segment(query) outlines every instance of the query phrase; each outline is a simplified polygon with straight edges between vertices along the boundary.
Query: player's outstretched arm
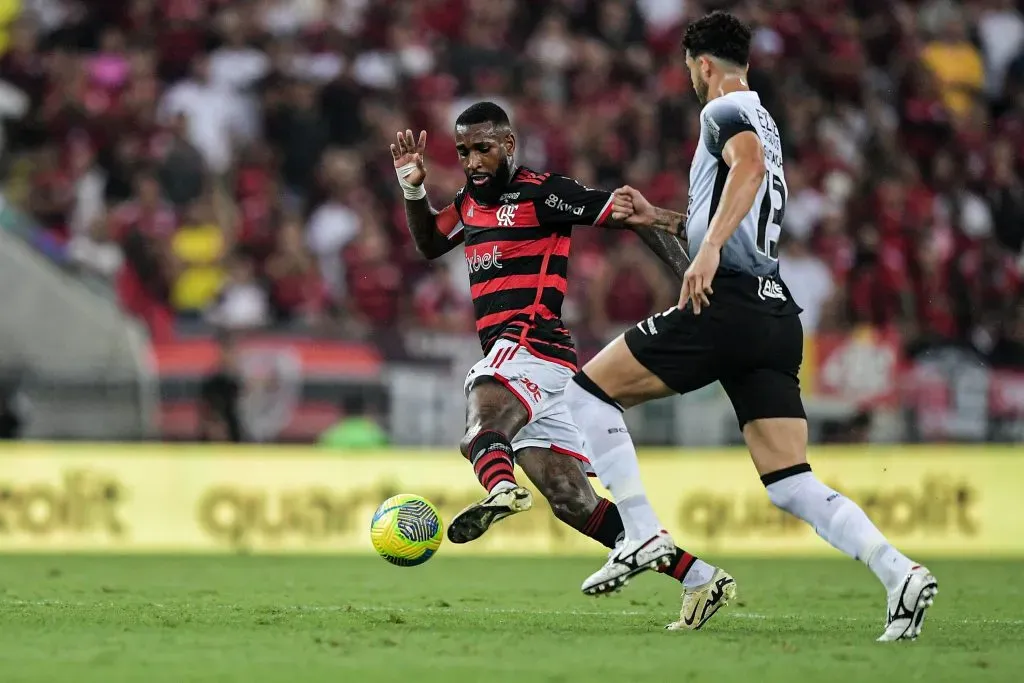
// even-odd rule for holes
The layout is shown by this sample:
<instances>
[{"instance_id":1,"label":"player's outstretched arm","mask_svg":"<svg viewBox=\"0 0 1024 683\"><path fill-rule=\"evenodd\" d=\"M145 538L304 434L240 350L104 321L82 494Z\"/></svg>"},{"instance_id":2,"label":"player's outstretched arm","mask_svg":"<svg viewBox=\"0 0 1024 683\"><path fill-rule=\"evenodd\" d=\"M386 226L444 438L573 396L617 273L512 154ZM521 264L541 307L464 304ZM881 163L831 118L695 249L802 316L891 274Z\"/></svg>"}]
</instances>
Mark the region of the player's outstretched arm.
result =
<instances>
[{"instance_id":1,"label":"player's outstretched arm","mask_svg":"<svg viewBox=\"0 0 1024 683\"><path fill-rule=\"evenodd\" d=\"M451 205L439 212L430 207L424 185L426 174L424 159L427 135L425 131L421 131L418 138L414 138L411 130L397 133L397 143L390 146L399 183L404 193L407 224L419 253L428 259L438 258L452 249L462 241L462 234L454 234L458 221L457 213Z\"/></svg>"},{"instance_id":2,"label":"player's outstretched arm","mask_svg":"<svg viewBox=\"0 0 1024 683\"><path fill-rule=\"evenodd\" d=\"M667 265L681 279L690 263L687 252L687 244L685 230L685 216L680 213L654 206L637 190L629 186L625 186L613 192L612 203L612 213L607 225L613 228L617 227L634 231L659 259Z\"/></svg>"}]
</instances>

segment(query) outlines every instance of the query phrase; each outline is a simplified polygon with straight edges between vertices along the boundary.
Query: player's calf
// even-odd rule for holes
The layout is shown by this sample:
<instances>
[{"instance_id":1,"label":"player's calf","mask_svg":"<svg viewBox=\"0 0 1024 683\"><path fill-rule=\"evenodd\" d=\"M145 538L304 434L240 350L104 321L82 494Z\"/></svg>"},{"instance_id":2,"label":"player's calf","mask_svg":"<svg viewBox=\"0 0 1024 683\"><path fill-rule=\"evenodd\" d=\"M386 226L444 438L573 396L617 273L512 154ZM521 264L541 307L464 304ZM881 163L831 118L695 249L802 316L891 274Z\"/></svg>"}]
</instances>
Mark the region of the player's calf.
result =
<instances>
[{"instance_id":1,"label":"player's calf","mask_svg":"<svg viewBox=\"0 0 1024 683\"><path fill-rule=\"evenodd\" d=\"M879 640L913 639L919 635L926 610L932 606L938 583L927 569L916 564L893 546L856 503L818 480L803 455L807 434L805 421L788 418L771 418L751 421L744 426L744 436L772 504L809 523L821 537L835 548L867 565L885 586L888 596L886 631Z\"/></svg>"},{"instance_id":2,"label":"player's calf","mask_svg":"<svg viewBox=\"0 0 1024 683\"><path fill-rule=\"evenodd\" d=\"M466 433L460 443L460 451L472 463L475 474L489 495L460 511L449 523L447 535L452 543L465 543L479 538L496 522L532 508L532 494L525 488L518 485L515 477L511 439L528 421L529 415L516 397L504 387L494 381L479 381L469 394L469 410Z\"/></svg>"}]
</instances>

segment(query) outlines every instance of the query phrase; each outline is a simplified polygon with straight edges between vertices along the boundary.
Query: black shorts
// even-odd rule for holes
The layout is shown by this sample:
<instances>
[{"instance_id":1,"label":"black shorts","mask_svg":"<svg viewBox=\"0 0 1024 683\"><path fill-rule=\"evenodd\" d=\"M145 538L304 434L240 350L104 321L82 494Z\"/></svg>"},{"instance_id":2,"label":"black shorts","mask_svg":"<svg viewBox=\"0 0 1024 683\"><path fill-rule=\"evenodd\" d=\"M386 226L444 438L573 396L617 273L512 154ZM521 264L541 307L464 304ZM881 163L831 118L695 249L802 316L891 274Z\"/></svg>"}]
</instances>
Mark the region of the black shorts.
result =
<instances>
[{"instance_id":1,"label":"black shorts","mask_svg":"<svg viewBox=\"0 0 1024 683\"><path fill-rule=\"evenodd\" d=\"M766 418L806 418L800 395L798 373L802 361L803 329L798 315L761 312L748 307L716 301L698 316L691 311L675 308L642 321L625 333L625 343L637 360L675 392L683 395L719 380L734 407L741 430L748 421Z\"/></svg>"}]
</instances>

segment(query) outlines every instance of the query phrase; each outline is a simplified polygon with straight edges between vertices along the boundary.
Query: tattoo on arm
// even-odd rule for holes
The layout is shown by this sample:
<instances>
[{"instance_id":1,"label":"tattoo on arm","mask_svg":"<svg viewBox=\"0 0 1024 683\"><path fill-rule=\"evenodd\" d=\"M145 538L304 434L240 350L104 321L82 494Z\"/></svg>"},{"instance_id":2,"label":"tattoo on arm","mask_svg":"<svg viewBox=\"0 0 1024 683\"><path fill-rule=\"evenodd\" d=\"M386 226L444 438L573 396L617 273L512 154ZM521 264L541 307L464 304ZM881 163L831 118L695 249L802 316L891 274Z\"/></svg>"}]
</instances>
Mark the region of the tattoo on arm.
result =
<instances>
[{"instance_id":1,"label":"tattoo on arm","mask_svg":"<svg viewBox=\"0 0 1024 683\"><path fill-rule=\"evenodd\" d=\"M671 234L685 242L685 217L683 214L658 207L654 207L655 217L651 227Z\"/></svg>"},{"instance_id":2,"label":"tattoo on arm","mask_svg":"<svg viewBox=\"0 0 1024 683\"><path fill-rule=\"evenodd\" d=\"M681 280L690 263L687 251L685 236L679 237L664 230L656 229L652 227L643 226L633 228L637 235L660 260Z\"/></svg>"}]
</instances>

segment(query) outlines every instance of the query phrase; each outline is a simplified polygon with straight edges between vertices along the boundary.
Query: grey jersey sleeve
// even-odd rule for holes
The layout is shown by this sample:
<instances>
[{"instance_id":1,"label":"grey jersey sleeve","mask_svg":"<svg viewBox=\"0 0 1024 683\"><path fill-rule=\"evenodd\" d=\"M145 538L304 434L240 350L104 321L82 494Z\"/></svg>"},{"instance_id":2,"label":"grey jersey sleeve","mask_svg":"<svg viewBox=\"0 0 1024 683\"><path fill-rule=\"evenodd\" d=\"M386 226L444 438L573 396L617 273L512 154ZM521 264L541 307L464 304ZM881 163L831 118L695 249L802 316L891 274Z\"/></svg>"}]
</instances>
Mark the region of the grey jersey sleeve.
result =
<instances>
[{"instance_id":1,"label":"grey jersey sleeve","mask_svg":"<svg viewBox=\"0 0 1024 683\"><path fill-rule=\"evenodd\" d=\"M721 159L725 145L731 138L740 133L747 131L757 134L757 130L747 114L730 98L718 98L707 105L701 114L702 118L703 140L706 147L716 158Z\"/></svg>"}]
</instances>

